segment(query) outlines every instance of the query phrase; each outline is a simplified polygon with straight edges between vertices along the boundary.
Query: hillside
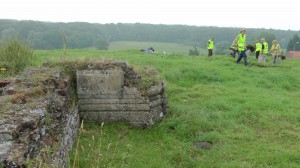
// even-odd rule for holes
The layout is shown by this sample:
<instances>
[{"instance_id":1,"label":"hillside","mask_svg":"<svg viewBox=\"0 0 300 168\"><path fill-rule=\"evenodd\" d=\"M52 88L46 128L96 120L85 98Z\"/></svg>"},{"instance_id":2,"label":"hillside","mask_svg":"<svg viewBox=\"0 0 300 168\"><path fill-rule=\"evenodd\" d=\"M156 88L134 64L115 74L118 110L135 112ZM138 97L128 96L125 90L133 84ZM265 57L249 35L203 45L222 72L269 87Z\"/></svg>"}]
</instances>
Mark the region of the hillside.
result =
<instances>
[{"instance_id":1,"label":"hillside","mask_svg":"<svg viewBox=\"0 0 300 168\"><path fill-rule=\"evenodd\" d=\"M34 49L62 49L64 46L64 37L66 40L67 48L74 49L97 48L95 49L103 50L108 49L108 47L111 42L124 41L147 42L155 42L176 43L180 45L190 45L206 49L207 40L213 36L215 39L216 44L232 43L233 40L239 32L241 28L231 27L233 28L199 26L177 25L165 25L143 24L139 23L131 24L120 23L116 24L102 24L79 22L64 23L60 22L46 22L32 21L28 20L24 21L10 20L0 19L0 43L17 36L22 40L30 43ZM269 29L248 29L247 43L252 43L264 36L269 44L276 38L280 43L282 48L286 48L290 40L295 34L299 35L299 31L289 31Z\"/></svg>"},{"instance_id":2,"label":"hillside","mask_svg":"<svg viewBox=\"0 0 300 168\"><path fill-rule=\"evenodd\" d=\"M154 67L167 82L167 91L169 102L170 116L150 129L138 129L119 123L99 125L90 123L83 123L77 150L79 159L74 160L76 150L72 151L71 166L74 162L77 167L160 167L168 168L179 167L299 167L300 162L299 157L300 128L299 97L300 86L299 75L300 60L288 59L275 66L271 62L272 57L268 57L268 63L263 65L256 63L255 58L250 56L248 61L253 64L250 68L240 64L235 64L231 57L222 55L216 55L212 57L202 56L197 57L183 56L179 54L144 54L136 50L118 51L72 50L68 50L67 57L63 57L63 50L35 51L35 56L40 60L35 63L38 65L45 61L58 61L64 59L72 60L81 59L106 59L123 60L139 69Z\"/></svg>"}]
</instances>

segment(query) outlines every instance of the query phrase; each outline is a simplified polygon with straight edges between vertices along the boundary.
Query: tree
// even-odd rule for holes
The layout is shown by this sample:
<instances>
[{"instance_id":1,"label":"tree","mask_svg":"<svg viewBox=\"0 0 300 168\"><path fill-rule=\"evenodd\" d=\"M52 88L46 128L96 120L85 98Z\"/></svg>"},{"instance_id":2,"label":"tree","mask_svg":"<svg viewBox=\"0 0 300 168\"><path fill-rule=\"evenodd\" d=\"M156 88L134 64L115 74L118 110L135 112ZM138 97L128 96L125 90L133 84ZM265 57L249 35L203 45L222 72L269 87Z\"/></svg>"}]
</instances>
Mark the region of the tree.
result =
<instances>
[{"instance_id":1,"label":"tree","mask_svg":"<svg viewBox=\"0 0 300 168\"><path fill-rule=\"evenodd\" d=\"M107 50L109 45L108 41L103 38L99 38L95 41L94 46L99 50Z\"/></svg>"},{"instance_id":2,"label":"tree","mask_svg":"<svg viewBox=\"0 0 300 168\"><path fill-rule=\"evenodd\" d=\"M217 43L216 44L216 49L215 53L218 54L225 54L229 52L229 48L231 45L231 43L227 41L222 41Z\"/></svg>"},{"instance_id":3,"label":"tree","mask_svg":"<svg viewBox=\"0 0 300 168\"><path fill-rule=\"evenodd\" d=\"M132 41L155 42L166 42L183 44L205 49L207 48L207 40L213 36L217 42L228 41L231 43L238 33L241 28L229 28L200 26L174 25L160 25L136 23L132 24L128 23L108 24L94 24L81 22L61 23L40 22L34 21L26 21L6 20L0 19L0 44L13 37L19 36L21 40L28 41L34 49L61 49L64 44L62 39L61 32L64 31L67 38L67 48L70 49L91 48L106 49L110 42L119 41ZM249 28L247 35L247 44L252 44L253 46L256 40L260 40L263 36L270 45L275 38L279 41L282 48L286 48L289 41L298 32L289 30L289 31L269 29L253 29ZM289 46L293 49L295 42ZM300 46L296 45L296 50ZM111 36L109 39L106 37Z\"/></svg>"},{"instance_id":4,"label":"tree","mask_svg":"<svg viewBox=\"0 0 300 168\"><path fill-rule=\"evenodd\" d=\"M5 29L0 32L0 38L2 41L6 41L7 40L12 39L18 36L18 33L16 29L12 27Z\"/></svg>"},{"instance_id":5,"label":"tree","mask_svg":"<svg viewBox=\"0 0 300 168\"><path fill-rule=\"evenodd\" d=\"M287 51L300 51L300 38L296 33L291 40L290 38L290 40L287 47Z\"/></svg>"},{"instance_id":6,"label":"tree","mask_svg":"<svg viewBox=\"0 0 300 168\"><path fill-rule=\"evenodd\" d=\"M199 56L199 51L195 46L194 49L189 49L189 56Z\"/></svg>"},{"instance_id":7,"label":"tree","mask_svg":"<svg viewBox=\"0 0 300 168\"><path fill-rule=\"evenodd\" d=\"M63 39L64 45L64 55L66 56L67 43L66 36L64 32L61 33L63 34L61 34Z\"/></svg>"},{"instance_id":8,"label":"tree","mask_svg":"<svg viewBox=\"0 0 300 168\"><path fill-rule=\"evenodd\" d=\"M261 32L258 37L257 39L259 42L261 38L265 38L265 39L269 46L273 43L271 42L276 39L276 36L274 34L267 32Z\"/></svg>"}]
</instances>

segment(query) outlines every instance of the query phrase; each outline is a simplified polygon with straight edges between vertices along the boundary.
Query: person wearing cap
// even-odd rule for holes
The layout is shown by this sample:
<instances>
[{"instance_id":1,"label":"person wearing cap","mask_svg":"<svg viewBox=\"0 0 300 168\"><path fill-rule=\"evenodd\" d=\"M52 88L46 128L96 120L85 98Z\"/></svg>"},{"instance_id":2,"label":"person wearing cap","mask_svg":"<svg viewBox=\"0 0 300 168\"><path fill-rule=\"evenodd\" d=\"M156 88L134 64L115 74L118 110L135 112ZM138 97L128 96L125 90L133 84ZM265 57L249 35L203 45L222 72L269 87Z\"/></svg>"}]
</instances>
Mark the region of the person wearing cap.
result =
<instances>
[{"instance_id":1,"label":"person wearing cap","mask_svg":"<svg viewBox=\"0 0 300 168\"><path fill-rule=\"evenodd\" d=\"M236 46L238 46L239 56L236 62L237 64L242 60L240 59L244 58L244 64L245 66L249 66L248 61L247 63L246 46L246 38L247 30L244 28L243 28L234 40L232 44L232 46L238 45Z\"/></svg>"}]
</instances>

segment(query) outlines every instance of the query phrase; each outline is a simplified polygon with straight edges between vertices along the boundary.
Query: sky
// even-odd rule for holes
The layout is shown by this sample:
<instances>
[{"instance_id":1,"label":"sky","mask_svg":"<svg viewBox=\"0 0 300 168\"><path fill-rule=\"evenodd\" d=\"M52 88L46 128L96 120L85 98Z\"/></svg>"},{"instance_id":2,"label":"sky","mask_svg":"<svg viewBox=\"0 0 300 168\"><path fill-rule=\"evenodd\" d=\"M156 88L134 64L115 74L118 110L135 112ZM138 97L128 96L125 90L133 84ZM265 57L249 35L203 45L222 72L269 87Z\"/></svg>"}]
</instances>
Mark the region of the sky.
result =
<instances>
[{"instance_id":1,"label":"sky","mask_svg":"<svg viewBox=\"0 0 300 168\"><path fill-rule=\"evenodd\" d=\"M61 22L80 22L99 23L103 24L108 23L144 23L157 24L180 25L207 26L227 27L276 29L287 30L300 30L300 7L296 0L230 0L139 0L64 0L2 0L0 7L0 19L33 20L38 21Z\"/></svg>"}]
</instances>

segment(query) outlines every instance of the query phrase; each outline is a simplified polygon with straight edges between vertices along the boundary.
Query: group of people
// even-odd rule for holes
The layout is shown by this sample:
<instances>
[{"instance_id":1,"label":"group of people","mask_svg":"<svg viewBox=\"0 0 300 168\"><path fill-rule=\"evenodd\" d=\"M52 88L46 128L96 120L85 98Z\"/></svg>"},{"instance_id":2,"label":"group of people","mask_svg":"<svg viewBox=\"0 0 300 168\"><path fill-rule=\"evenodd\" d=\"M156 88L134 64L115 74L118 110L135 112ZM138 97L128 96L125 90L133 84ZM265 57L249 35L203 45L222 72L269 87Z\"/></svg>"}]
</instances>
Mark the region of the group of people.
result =
<instances>
[{"instance_id":1,"label":"group of people","mask_svg":"<svg viewBox=\"0 0 300 168\"><path fill-rule=\"evenodd\" d=\"M268 44L265 40L265 38L262 38L260 43L258 40L255 45L256 47L256 58L258 61L259 62L266 62L266 58L268 53L272 54L273 58L273 62L274 64L278 64L279 62L279 56L281 53L281 51L279 43L277 40L273 40L272 42L272 46L269 52L268 49Z\"/></svg>"},{"instance_id":2,"label":"group of people","mask_svg":"<svg viewBox=\"0 0 300 168\"><path fill-rule=\"evenodd\" d=\"M279 56L281 52L280 46L277 40L273 40L271 49L269 50L268 44L265 39L266 38L261 38L261 42L257 41L255 45L256 60L257 58L258 62L266 62L267 54L272 54L273 58L273 63L278 65L279 61ZM233 41L231 47L229 48L233 51L231 54L234 59L236 54L238 54L238 58L236 61L237 64L239 64L243 57L245 67L250 65L247 61L247 56L246 52L248 47L246 44L247 29L243 28ZM214 43L214 39L213 37L208 40L207 49L208 47L208 56L212 56L213 55Z\"/></svg>"}]
</instances>

